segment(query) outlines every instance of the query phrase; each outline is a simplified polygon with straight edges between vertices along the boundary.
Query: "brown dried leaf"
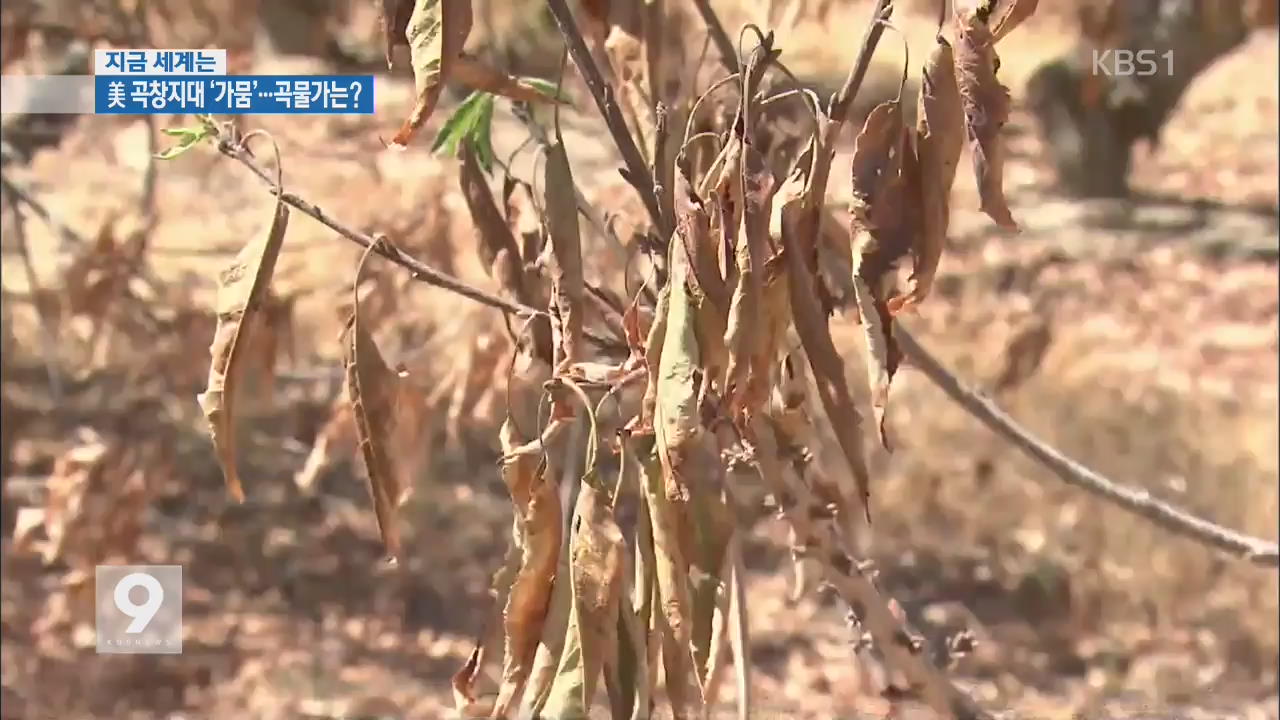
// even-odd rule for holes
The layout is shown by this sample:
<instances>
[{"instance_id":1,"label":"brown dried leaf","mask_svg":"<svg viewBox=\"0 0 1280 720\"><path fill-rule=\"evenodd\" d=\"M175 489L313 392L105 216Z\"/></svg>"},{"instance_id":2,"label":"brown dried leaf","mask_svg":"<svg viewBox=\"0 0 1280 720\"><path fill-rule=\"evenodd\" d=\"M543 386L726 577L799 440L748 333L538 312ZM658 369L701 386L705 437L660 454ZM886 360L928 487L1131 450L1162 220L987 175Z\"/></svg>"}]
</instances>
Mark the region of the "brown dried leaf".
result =
<instances>
[{"instance_id":1,"label":"brown dried leaf","mask_svg":"<svg viewBox=\"0 0 1280 720\"><path fill-rule=\"evenodd\" d=\"M379 19L384 41L384 54L388 69L393 68L393 49L399 45L407 45L406 30L412 13L414 9L414 0L379 0Z\"/></svg>"},{"instance_id":2,"label":"brown dried leaf","mask_svg":"<svg viewBox=\"0 0 1280 720\"><path fill-rule=\"evenodd\" d=\"M510 296L525 304L529 302L524 285L524 277L519 248L509 226L499 212L473 150L464 143L460 153L461 157L459 183L473 222L477 239L477 247L482 265Z\"/></svg>"},{"instance_id":3,"label":"brown dried leaf","mask_svg":"<svg viewBox=\"0 0 1280 720\"><path fill-rule=\"evenodd\" d=\"M451 684L455 705L459 718L472 718L485 717L489 715L489 704L477 699L475 692L475 683L478 678L484 658L485 647L483 642L477 642L464 665L451 677Z\"/></svg>"},{"instance_id":4,"label":"brown dried leaf","mask_svg":"<svg viewBox=\"0 0 1280 720\"><path fill-rule=\"evenodd\" d=\"M657 611L652 619L655 626L661 629L661 646L668 693L674 717L680 720L690 720L700 716L703 705L702 691L696 671L697 664L691 653L692 635L691 600L688 587L689 569L688 554L681 541L681 502L670 496L666 480L667 471L660 442L654 442L655 436L633 436L634 448L642 468L641 483L652 535L655 588Z\"/></svg>"},{"instance_id":5,"label":"brown dried leaf","mask_svg":"<svg viewBox=\"0 0 1280 720\"><path fill-rule=\"evenodd\" d=\"M872 229L875 225L871 216L881 189L893 171L888 166L891 160L894 147L901 141L903 120L900 101L888 101L876 106L867 116L855 142L851 166L851 184L852 200L850 206L852 232L856 236L858 232Z\"/></svg>"},{"instance_id":6,"label":"brown dried leaf","mask_svg":"<svg viewBox=\"0 0 1280 720\"><path fill-rule=\"evenodd\" d=\"M1006 7L999 13L999 17L993 28L993 38L997 42L1036 12L1039 0L1008 0Z\"/></svg>"},{"instance_id":7,"label":"brown dried leaf","mask_svg":"<svg viewBox=\"0 0 1280 720\"><path fill-rule=\"evenodd\" d=\"M345 354L346 387L355 420L357 441L364 461L381 536L390 560L398 559L401 549L395 514L411 493L414 479L423 465L427 440L423 431L428 409L424 398L406 372L397 372L388 367L373 338L359 303L358 290L362 273L376 243L366 250L357 269L353 290L353 308Z\"/></svg>"},{"instance_id":8,"label":"brown dried leaf","mask_svg":"<svg viewBox=\"0 0 1280 720\"><path fill-rule=\"evenodd\" d=\"M964 116L955 79L952 47L940 36L923 70L918 105L916 134L920 181L920 203L921 227L912 249L913 269L907 294L890 302L890 309L894 314L919 304L930 291L945 243L950 213L950 194L963 144L963 128Z\"/></svg>"},{"instance_id":9,"label":"brown dried leaf","mask_svg":"<svg viewBox=\"0 0 1280 720\"><path fill-rule=\"evenodd\" d=\"M410 50L417 97L414 109L391 141L393 146L405 147L418 129L427 121L434 110L444 85L451 77L454 65L461 53L472 28L473 16L470 0L416 0L405 31Z\"/></svg>"},{"instance_id":10,"label":"brown dried leaf","mask_svg":"<svg viewBox=\"0 0 1280 720\"><path fill-rule=\"evenodd\" d=\"M515 717L522 718L541 717L541 707L546 703L562 657L565 650L573 604L572 583L564 580L571 577L568 543L563 543L558 553L555 578L560 581L554 582L541 628L541 638L537 640L534 657L528 671L528 684ZM508 715L496 706L492 718L504 718Z\"/></svg>"},{"instance_id":11,"label":"brown dried leaf","mask_svg":"<svg viewBox=\"0 0 1280 720\"><path fill-rule=\"evenodd\" d=\"M559 333L553 343L555 361L553 366L559 373L569 365L583 359L583 298L585 291L582 262L582 252L577 201L572 173L563 143L558 137L547 149L543 180L544 194L544 220L551 245L552 316L559 320Z\"/></svg>"},{"instance_id":12,"label":"brown dried leaf","mask_svg":"<svg viewBox=\"0 0 1280 720\"><path fill-rule=\"evenodd\" d=\"M763 307L765 262L771 256L769 234L772 198L776 185L763 156L750 145L744 145L740 185L745 206L742 213L742 235L735 251L736 282L729 310L724 340L728 353L725 392L735 413L751 413L760 408L747 405L749 376L753 368L760 370L759 354L763 328L759 322Z\"/></svg>"},{"instance_id":13,"label":"brown dried leaf","mask_svg":"<svg viewBox=\"0 0 1280 720\"><path fill-rule=\"evenodd\" d=\"M216 304L217 326L210 350L212 358L206 390L197 399L205 416L226 483L231 494L240 503L245 498L236 463L235 410L238 388L249 351L249 345L256 336L260 320L258 316L263 306L288 224L288 209L278 197L274 209L271 226L266 236L245 246L228 267L219 274Z\"/></svg>"},{"instance_id":14,"label":"brown dried leaf","mask_svg":"<svg viewBox=\"0 0 1280 720\"><path fill-rule=\"evenodd\" d=\"M499 432L504 458L502 474L512 500L515 515L512 530L512 543L521 553L519 570L511 587L504 613L504 630L506 641L501 685L494 709L494 717L505 717L517 699L530 673L544 628L561 550L562 515L556 486L540 469L540 455L512 454L523 444L513 421L509 417Z\"/></svg>"},{"instance_id":15,"label":"brown dried leaf","mask_svg":"<svg viewBox=\"0 0 1280 720\"><path fill-rule=\"evenodd\" d=\"M895 287L897 267L918 243L922 222L913 201L921 197L921 173L908 130L899 128L899 141L892 146L884 176L876 189L871 216L873 229L857 231L855 238L854 294L867 344L867 370L873 407L882 444L886 449L890 447L885 429L885 414L890 384L903 356L893 337L892 316L888 307Z\"/></svg>"},{"instance_id":16,"label":"brown dried leaf","mask_svg":"<svg viewBox=\"0 0 1280 720\"><path fill-rule=\"evenodd\" d=\"M1018 227L1010 212L1003 192L1003 152L1000 133L1009 116L1011 102L1008 88L1001 85L996 76L999 61L994 48L994 39L982 6L957 10L956 20L955 73L965 119L966 130L981 202L981 209L1001 227L1016 231Z\"/></svg>"},{"instance_id":17,"label":"brown dried leaf","mask_svg":"<svg viewBox=\"0 0 1280 720\"><path fill-rule=\"evenodd\" d=\"M780 215L781 244L787 261L789 297L794 324L812 369L818 392L860 493L865 515L869 518L869 477L860 429L861 417L856 408L844 375L844 364L832 340L826 314L819 298L815 281L815 269L811 266L819 225L817 198L822 196L822 188L809 184L810 172L804 165L805 156L812 157L816 165L826 157L826 152L813 140L774 199Z\"/></svg>"},{"instance_id":18,"label":"brown dried leaf","mask_svg":"<svg viewBox=\"0 0 1280 720\"><path fill-rule=\"evenodd\" d=\"M885 416L889 391L893 376L901 362L901 352L892 336L892 317L884 300L883 279L873 282L855 275L855 297L862 322L867 349L866 367L871 394L871 401L882 443L886 450L890 448L885 428Z\"/></svg>"},{"instance_id":19,"label":"brown dried leaf","mask_svg":"<svg viewBox=\"0 0 1280 720\"><path fill-rule=\"evenodd\" d=\"M625 541L613 515L607 494L600 490L594 478L584 477L579 492L570 545L572 592L573 602L565 648L561 655L559 668L542 715L551 718L588 717L599 679L606 663L615 663L618 652L618 617ZM594 476L594 467L587 473Z\"/></svg>"}]
</instances>

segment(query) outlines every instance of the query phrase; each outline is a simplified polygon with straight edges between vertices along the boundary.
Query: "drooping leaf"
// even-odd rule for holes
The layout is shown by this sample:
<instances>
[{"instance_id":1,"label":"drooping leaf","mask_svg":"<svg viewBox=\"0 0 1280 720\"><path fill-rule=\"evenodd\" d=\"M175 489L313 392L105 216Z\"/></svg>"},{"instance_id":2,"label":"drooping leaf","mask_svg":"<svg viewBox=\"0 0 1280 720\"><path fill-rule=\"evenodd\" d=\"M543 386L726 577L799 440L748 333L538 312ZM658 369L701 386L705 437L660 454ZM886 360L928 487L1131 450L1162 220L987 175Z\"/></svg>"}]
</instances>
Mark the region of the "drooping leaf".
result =
<instances>
[{"instance_id":1,"label":"drooping leaf","mask_svg":"<svg viewBox=\"0 0 1280 720\"><path fill-rule=\"evenodd\" d=\"M383 34L384 56L389 70L393 68L393 51L395 46L407 44L406 29L415 6L414 0L379 0L379 16L380 26Z\"/></svg>"},{"instance_id":2,"label":"drooping leaf","mask_svg":"<svg viewBox=\"0 0 1280 720\"><path fill-rule=\"evenodd\" d=\"M459 183L475 228L478 252L482 266L489 271L490 276L498 280L504 292L521 302L530 302L524 283L524 275L519 248L509 227L500 213L483 175L479 161L479 153L470 149L463 149L461 153L462 161L459 168Z\"/></svg>"},{"instance_id":3,"label":"drooping leaf","mask_svg":"<svg viewBox=\"0 0 1280 720\"><path fill-rule=\"evenodd\" d=\"M618 654L618 621L624 541L607 496L593 479L584 477L579 492L570 545L573 606L571 612L569 634L558 671L542 714L549 718L588 717L599 679L606 663L613 663ZM594 468L588 468L588 474L594 474Z\"/></svg>"},{"instance_id":4,"label":"drooping leaf","mask_svg":"<svg viewBox=\"0 0 1280 720\"><path fill-rule=\"evenodd\" d=\"M736 280L728 315L726 332L724 338L728 353L725 387L732 408L736 414L753 412L759 408L749 405L748 389L751 372L764 370L756 359L765 327L759 322L763 311L765 262L771 255L769 232L772 197L776 184L763 156L750 144L744 147L741 171L741 185L744 204L742 234L735 252Z\"/></svg>"},{"instance_id":5,"label":"drooping leaf","mask_svg":"<svg viewBox=\"0 0 1280 720\"><path fill-rule=\"evenodd\" d=\"M919 168L910 133L899 125L896 142L890 145L884 172L876 187L870 213L871 229L855 229L855 253L854 293L868 349L866 364L873 408L882 445L890 449L885 427L885 415L890 385L902 356L893 337L892 317L888 306L895 288L897 268L917 245L922 223L918 209L914 206L922 194Z\"/></svg>"},{"instance_id":6,"label":"drooping leaf","mask_svg":"<svg viewBox=\"0 0 1280 720\"><path fill-rule=\"evenodd\" d=\"M692 623L690 615L691 601L688 588L689 566L687 552L681 541L679 508L667 489L665 462L661 458L660 442L655 443L656 436L634 436L636 457L641 461L643 493L652 531L656 605L652 623L660 629L661 653L673 716L680 720L692 720L700 715L703 704L696 663L691 653Z\"/></svg>"},{"instance_id":7,"label":"drooping leaf","mask_svg":"<svg viewBox=\"0 0 1280 720\"><path fill-rule=\"evenodd\" d=\"M539 455L511 455L522 443L512 419L508 418L499 433L505 460L502 471L515 513L512 532L513 544L521 553L519 570L511 587L503 617L506 642L501 684L495 704L494 717L505 717L519 696L531 672L547 617L561 553L562 518L559 497L554 483L539 466Z\"/></svg>"},{"instance_id":8,"label":"drooping leaf","mask_svg":"<svg viewBox=\"0 0 1280 720\"><path fill-rule=\"evenodd\" d=\"M787 262L789 295L793 321L812 370L819 396L831 421L843 454L858 488L865 515L870 518L869 477L861 435L861 417L856 408L844 374L844 363L834 345L827 321L827 315L818 296L814 268L810 265L820 224L814 199L822 196L822 190L810 181L811 169L803 165L807 157L816 167L826 162L827 152L812 139L809 146L801 155L788 179L775 195L775 212L780 216L779 227L783 252Z\"/></svg>"},{"instance_id":9,"label":"drooping leaf","mask_svg":"<svg viewBox=\"0 0 1280 720\"><path fill-rule=\"evenodd\" d=\"M965 7L956 9L956 44L954 50L955 73L965 120L966 132L979 192L981 209L1001 227L1016 231L1018 227L1010 212L1003 192L1003 150L1000 133L1009 116L1011 102L1008 88L1001 85L996 76L999 61L994 48L994 39L983 3L970 3Z\"/></svg>"},{"instance_id":10,"label":"drooping leaf","mask_svg":"<svg viewBox=\"0 0 1280 720\"><path fill-rule=\"evenodd\" d=\"M851 165L852 172L851 228L854 234L871 229L876 225L870 216L878 194L891 172L888 167L894 145L901 140L902 121L901 104L896 100L878 104L866 117L863 127L856 138Z\"/></svg>"},{"instance_id":11,"label":"drooping leaf","mask_svg":"<svg viewBox=\"0 0 1280 720\"><path fill-rule=\"evenodd\" d=\"M891 302L890 309L895 313L919 304L930 292L944 246L949 222L950 195L964 140L963 129L964 116L955 79L953 53L950 43L939 37L923 71L918 103L916 135L920 180L920 199L921 229L912 248L913 267L908 290L903 296Z\"/></svg>"},{"instance_id":12,"label":"drooping leaf","mask_svg":"<svg viewBox=\"0 0 1280 720\"><path fill-rule=\"evenodd\" d=\"M537 639L536 650L528 671L528 681L516 717L521 718L539 717L542 709L547 701L568 643L569 626L573 605L569 543L563 543L558 550L555 578L541 630L541 637ZM495 706L494 718L508 717L505 710L501 714Z\"/></svg>"},{"instance_id":13,"label":"drooping leaf","mask_svg":"<svg viewBox=\"0 0 1280 720\"><path fill-rule=\"evenodd\" d=\"M428 409L425 397L406 372L397 372L388 367L374 340L359 301L359 290L364 268L376 244L367 249L357 269L353 292L353 312L349 325L344 362L346 371L346 387L355 420L357 440L364 462L379 528L386 551L391 559L398 559L401 552L400 536L396 522L397 509L409 498L416 475L424 465L426 444L423 431Z\"/></svg>"},{"instance_id":14,"label":"drooping leaf","mask_svg":"<svg viewBox=\"0 0 1280 720\"><path fill-rule=\"evenodd\" d=\"M1033 14L1037 9L1039 0L1005 0L1005 6L998 14L998 18L993 28L993 37L996 42L1004 37Z\"/></svg>"},{"instance_id":15,"label":"drooping leaf","mask_svg":"<svg viewBox=\"0 0 1280 720\"><path fill-rule=\"evenodd\" d=\"M260 321L259 315L266 297L288 224L288 209L277 196L270 227L265 237L246 245L227 268L219 274L216 305L217 325L211 347L211 362L206 390L197 399L207 420L209 429L228 489L236 501L244 501L244 493L237 467L235 412L239 385L251 344Z\"/></svg>"},{"instance_id":16,"label":"drooping leaf","mask_svg":"<svg viewBox=\"0 0 1280 720\"><path fill-rule=\"evenodd\" d=\"M473 16L470 0L415 0L405 31L411 55L411 62L415 79L416 101L412 111L392 140L393 146L406 146L414 134L431 116L458 57L461 53L472 28Z\"/></svg>"},{"instance_id":17,"label":"drooping leaf","mask_svg":"<svg viewBox=\"0 0 1280 720\"><path fill-rule=\"evenodd\" d=\"M585 292L582 263L582 247L574 180L563 142L559 138L547 148L543 172L544 202L544 220L551 247L552 313L559 322L559 333L553 337L554 367L559 371L584 358L583 335L583 299Z\"/></svg>"}]
</instances>

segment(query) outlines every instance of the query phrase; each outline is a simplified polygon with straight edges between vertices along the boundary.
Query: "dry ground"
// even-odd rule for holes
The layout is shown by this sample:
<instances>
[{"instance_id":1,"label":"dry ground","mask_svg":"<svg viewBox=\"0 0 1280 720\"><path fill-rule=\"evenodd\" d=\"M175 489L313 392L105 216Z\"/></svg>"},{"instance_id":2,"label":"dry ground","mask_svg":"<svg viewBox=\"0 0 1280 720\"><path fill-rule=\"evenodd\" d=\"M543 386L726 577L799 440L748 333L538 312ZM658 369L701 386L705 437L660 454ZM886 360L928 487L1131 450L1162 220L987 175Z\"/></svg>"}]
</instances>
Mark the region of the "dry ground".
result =
<instances>
[{"instance_id":1,"label":"dry ground","mask_svg":"<svg viewBox=\"0 0 1280 720\"><path fill-rule=\"evenodd\" d=\"M362 700L390 700L406 718L447 717L448 685L478 630L490 573L504 553L509 509L496 469L492 411L480 410L454 442L441 429L433 470L405 515L410 551L400 574L379 565L377 535L362 480L345 465L321 476L317 494L301 494L292 483L334 392L341 309L359 250L305 217L294 217L278 277L299 296L295 317L296 352L283 371L277 404L257 408L246 505L231 505L193 415L205 335L177 342L183 374L174 400L188 425L168 472L152 471L157 488L133 561L182 563L187 569L187 636L182 657L97 657L59 607L63 569L14 550L6 532L0 600L5 718L286 718L355 716ZM1143 199L1128 205L1070 203L1054 196L1032 132L1020 112L1008 129L1013 155L1006 175L1021 236L1000 236L977 213L971 178L962 171L952 239L937 296L908 325L965 379L989 391L1029 428L1087 464L1244 531L1276 538L1277 412L1277 37L1264 32L1197 82L1157 150L1138 159L1135 181ZM896 385L888 422L898 450L876 458L876 524L870 546L887 586L932 638L968 626L980 645L955 671L983 702L1021 718L1109 717L1276 718L1277 576L1228 561L1063 486L982 428L908 368ZM418 253L483 286L452 162L418 147L397 155L379 149L407 107L408 85L381 79L375 118L249 119L279 138L288 186L354 227L386 230ZM882 717L888 706L865 696L839 603L819 590L792 604L783 530L766 518L749 550L751 623L760 717ZM204 149L162 166L158 187L161 216L149 258L157 273L207 299L226 255L264 227L271 207L262 186L242 168ZM10 171L71 226L90 236L113 214L135 207L148 145L141 122L85 117L58 148L40 153L29 169ZM403 313L436 329L431 343L402 355L414 371L440 381L465 360L480 328L501 339L497 318L439 290L416 286L399 299ZM110 431L102 417L77 416L89 389L64 401L63 418L27 415L15 435L5 507L34 502L75 421ZM576 175L603 207L625 213L635 202L616 178L616 161L591 113L566 116L566 136ZM35 411L49 406L33 312L11 295L15 344L6 344L5 394ZM839 77L862 27L861 3L839 14L841 44L815 41L811 24L779 30L783 59L812 76ZM1042 18L1005 55L1015 99L1033 60L1066 44L1060 25ZM27 221L39 276L51 285L66 257L44 225ZM837 318L837 341L850 358L850 378L861 385L859 329ZM6 254L4 287L19 296L29 289L20 262ZM519 129L505 118L496 132L499 155L519 143ZM1010 367L1033 337L1047 339L1031 368ZM909 38L931 33L926 21L900 22ZM70 367L80 358L66 348L57 357ZM901 52L886 41L884 63Z\"/></svg>"}]
</instances>

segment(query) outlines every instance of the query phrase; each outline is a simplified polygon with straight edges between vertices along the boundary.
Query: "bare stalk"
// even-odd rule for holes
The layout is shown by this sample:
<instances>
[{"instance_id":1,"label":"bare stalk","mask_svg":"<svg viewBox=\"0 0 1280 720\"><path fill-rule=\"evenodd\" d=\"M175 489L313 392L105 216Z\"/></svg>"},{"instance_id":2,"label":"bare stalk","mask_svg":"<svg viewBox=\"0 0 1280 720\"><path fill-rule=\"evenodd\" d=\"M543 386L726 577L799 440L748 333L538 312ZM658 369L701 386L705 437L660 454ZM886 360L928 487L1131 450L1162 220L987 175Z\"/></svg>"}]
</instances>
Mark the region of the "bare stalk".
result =
<instances>
[{"instance_id":1,"label":"bare stalk","mask_svg":"<svg viewBox=\"0 0 1280 720\"><path fill-rule=\"evenodd\" d=\"M593 58L565 0L547 0L548 5L563 36L569 53L587 85L625 164L624 177L638 192L653 224L662 238L668 238L674 228L662 215L657 197L653 191L654 179L647 163L627 128L626 121L616 100L616 90L606 81Z\"/></svg>"},{"instance_id":2,"label":"bare stalk","mask_svg":"<svg viewBox=\"0 0 1280 720\"><path fill-rule=\"evenodd\" d=\"M1068 484L1082 489L1168 530L1260 566L1273 567L1280 565L1280 551L1276 543L1245 535L1189 513L1151 495L1144 489L1123 485L1096 472L1035 437L987 398L964 385L899 324L895 329L895 337L908 360L945 393L973 416Z\"/></svg>"},{"instance_id":3,"label":"bare stalk","mask_svg":"<svg viewBox=\"0 0 1280 720\"><path fill-rule=\"evenodd\" d=\"M243 146L223 138L217 143L220 152L244 165L268 185L272 195L280 195L284 203L311 217L345 238L365 248L377 245L374 251L394 263L411 271L413 279L448 290L480 303L520 317L547 316L545 311L500 297L438 270L403 252L390 243L379 243L377 237L351 228L325 213L322 209L291 192L283 192L266 170L262 168Z\"/></svg>"}]
</instances>

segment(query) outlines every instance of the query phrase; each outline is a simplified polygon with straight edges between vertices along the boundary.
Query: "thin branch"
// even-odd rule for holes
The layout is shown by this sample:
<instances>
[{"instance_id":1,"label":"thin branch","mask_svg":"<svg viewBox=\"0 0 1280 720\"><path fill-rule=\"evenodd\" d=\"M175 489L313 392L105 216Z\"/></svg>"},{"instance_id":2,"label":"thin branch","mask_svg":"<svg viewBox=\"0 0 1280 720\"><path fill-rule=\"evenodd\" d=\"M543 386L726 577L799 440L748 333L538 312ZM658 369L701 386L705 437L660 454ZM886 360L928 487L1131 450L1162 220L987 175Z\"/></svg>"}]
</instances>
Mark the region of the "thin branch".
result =
<instances>
[{"instance_id":1,"label":"thin branch","mask_svg":"<svg viewBox=\"0 0 1280 720\"><path fill-rule=\"evenodd\" d=\"M87 240L76 232L54 215L36 198L32 192L6 176L0 174L0 184L18 200L25 205L51 229L62 240L63 245L82 246L87 244Z\"/></svg>"},{"instance_id":2,"label":"thin branch","mask_svg":"<svg viewBox=\"0 0 1280 720\"><path fill-rule=\"evenodd\" d=\"M22 259L30 293L33 299L33 306L40 328L40 336L43 347L42 357L48 378L51 395L55 402L60 404L63 393L60 378L56 367L58 345L55 331L51 327L54 323L46 315L45 306L41 301L41 286L25 231L25 222L15 194L7 194L7 200L11 211L19 252Z\"/></svg>"},{"instance_id":3,"label":"thin branch","mask_svg":"<svg viewBox=\"0 0 1280 720\"><path fill-rule=\"evenodd\" d=\"M952 717L958 720L990 720L990 716L965 693L949 682L944 672L930 662L927 641L913 633L894 614L884 594L879 591L870 573L840 548L836 537L817 528L807 510L819 505L803 478L786 474L779 455L779 440L774 417L753 424L754 443L747 443L756 470L773 495L780 511L800 542L799 555L817 559L826 580L871 634L878 648L893 666L904 674L926 702L942 717Z\"/></svg>"},{"instance_id":4,"label":"thin branch","mask_svg":"<svg viewBox=\"0 0 1280 720\"><path fill-rule=\"evenodd\" d=\"M710 6L709 0L694 0L694 4L707 28L709 37L716 46L721 58L722 63L731 74L739 72L740 68L736 49L733 42L715 12Z\"/></svg>"},{"instance_id":5,"label":"thin branch","mask_svg":"<svg viewBox=\"0 0 1280 720\"><path fill-rule=\"evenodd\" d=\"M1035 437L988 399L966 387L907 332L899 323L895 329L895 337L908 360L951 398L972 415L1070 485L1080 488L1176 534L1182 535L1259 566L1280 567L1280 550L1276 543L1245 535L1203 519L1152 496L1145 490L1120 484L1088 468Z\"/></svg>"},{"instance_id":6,"label":"thin branch","mask_svg":"<svg viewBox=\"0 0 1280 720\"><path fill-rule=\"evenodd\" d=\"M638 192L655 227L662 238L669 238L674 229L663 218L657 198L653 191L654 179L644 158L628 129L626 121L616 101L616 91L604 78L594 60L565 0L546 0L564 39L569 53L587 85L625 164L624 177Z\"/></svg>"},{"instance_id":7,"label":"thin branch","mask_svg":"<svg viewBox=\"0 0 1280 720\"><path fill-rule=\"evenodd\" d=\"M882 20L887 20L893 9L893 0L878 0L874 9L872 17L865 32L856 61L840 90L831 99L828 111L829 118L836 124L843 123L868 71L880 37L885 29Z\"/></svg>"},{"instance_id":8,"label":"thin branch","mask_svg":"<svg viewBox=\"0 0 1280 720\"><path fill-rule=\"evenodd\" d=\"M547 316L545 311L506 299L470 285L463 281L428 265L405 253L389 243L378 243L377 237L351 228L326 214L322 209L291 192L282 192L264 168L260 166L244 147L223 138L217 143L220 152L246 166L268 186L273 195L280 194L284 203L311 217L345 238L365 248L377 245L374 251L394 263L411 271L413 279L451 291L485 305L522 317Z\"/></svg>"}]
</instances>

